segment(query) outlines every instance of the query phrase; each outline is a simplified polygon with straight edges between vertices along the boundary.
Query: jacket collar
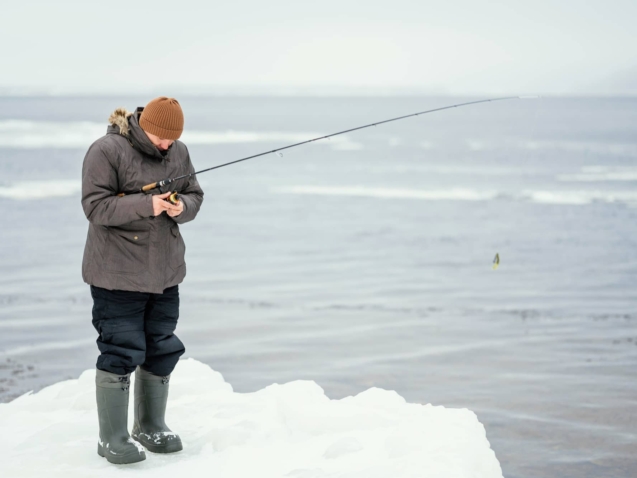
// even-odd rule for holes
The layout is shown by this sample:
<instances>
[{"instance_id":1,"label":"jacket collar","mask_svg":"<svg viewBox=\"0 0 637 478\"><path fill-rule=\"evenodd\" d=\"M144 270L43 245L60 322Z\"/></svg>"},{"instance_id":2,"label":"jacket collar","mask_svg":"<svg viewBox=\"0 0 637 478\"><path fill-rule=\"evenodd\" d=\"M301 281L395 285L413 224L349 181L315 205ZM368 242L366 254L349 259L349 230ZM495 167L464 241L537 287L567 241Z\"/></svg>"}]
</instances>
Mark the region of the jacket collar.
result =
<instances>
[{"instance_id":1,"label":"jacket collar","mask_svg":"<svg viewBox=\"0 0 637 478\"><path fill-rule=\"evenodd\" d=\"M126 137L131 146L143 154L159 161L166 159L171 160L172 145L164 153L155 147L146 134L139 125L139 116L143 110L143 107L138 107L134 113L129 112L123 108L116 109L111 115L109 119L110 125L107 130L107 134L119 134Z\"/></svg>"}]
</instances>

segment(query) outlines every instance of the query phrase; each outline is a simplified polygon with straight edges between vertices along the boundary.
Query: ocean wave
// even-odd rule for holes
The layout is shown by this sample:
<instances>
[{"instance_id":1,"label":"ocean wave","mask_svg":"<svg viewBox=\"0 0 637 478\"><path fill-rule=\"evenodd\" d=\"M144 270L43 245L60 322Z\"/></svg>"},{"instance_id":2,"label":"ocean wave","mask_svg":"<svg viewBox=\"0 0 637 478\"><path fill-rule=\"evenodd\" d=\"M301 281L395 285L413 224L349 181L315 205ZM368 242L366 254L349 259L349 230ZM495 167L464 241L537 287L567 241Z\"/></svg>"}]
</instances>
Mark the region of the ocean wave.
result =
<instances>
[{"instance_id":1,"label":"ocean wave","mask_svg":"<svg viewBox=\"0 0 637 478\"><path fill-rule=\"evenodd\" d=\"M627 191L616 192L608 191L588 191L584 190L576 191L552 191L540 190L538 191L523 191L521 197L535 203L546 204L569 205L585 205L595 203L623 203L633 205L637 204L637 192Z\"/></svg>"},{"instance_id":2,"label":"ocean wave","mask_svg":"<svg viewBox=\"0 0 637 478\"><path fill-rule=\"evenodd\" d=\"M14 347L13 348L0 350L0 357L14 357L18 355L31 354L34 352L75 349L81 347L88 347L95 342L91 339L79 339L77 340L49 342L40 342L32 344Z\"/></svg>"},{"instance_id":3,"label":"ocean wave","mask_svg":"<svg viewBox=\"0 0 637 478\"><path fill-rule=\"evenodd\" d=\"M341 187L321 186L293 186L274 188L271 190L276 193L293 194L324 195L337 196L350 196L380 198L401 199L415 199L435 201L436 200L449 200L480 201L493 199L497 197L498 193L494 191L479 191L463 188L455 188L435 190L422 190L398 188L373 188L358 186Z\"/></svg>"},{"instance_id":4,"label":"ocean wave","mask_svg":"<svg viewBox=\"0 0 637 478\"><path fill-rule=\"evenodd\" d=\"M433 201L487 201L497 199L506 199L514 201L561 205L585 205L598 202L605 203L623 203L637 206L637 192L625 191L621 192L603 191L565 191L527 190L520 193L514 194L489 190L479 190L464 188L454 188L433 190L394 188L374 188L359 186L334 187L330 186L298 186L272 188L272 192L286 194L344 196L365 197L387 199L411 199Z\"/></svg>"},{"instance_id":5,"label":"ocean wave","mask_svg":"<svg viewBox=\"0 0 637 478\"><path fill-rule=\"evenodd\" d=\"M325 133L309 132L257 132L235 131L231 130L225 131L189 131L185 130L181 139L188 145L223 144L234 143L279 143L283 145L291 143L298 143L306 141L313 138L319 137ZM363 145L352 141L345 135L335 137L319 141L316 144L326 144L336 150L358 150L363 149Z\"/></svg>"},{"instance_id":6,"label":"ocean wave","mask_svg":"<svg viewBox=\"0 0 637 478\"><path fill-rule=\"evenodd\" d=\"M90 122L58 122L10 120L0 121L0 147L28 149L56 148L71 149L86 149L94 141L106 133L106 124ZM320 136L323 133L309 132L281 132L273 131L257 132L228 130L223 131L185 130L181 139L188 145L230 144L237 143L276 143L282 145L301 142ZM346 134L325 140L321 140L316 143L327 145L336 150L359 150L363 148L362 144L352 141Z\"/></svg>"},{"instance_id":7,"label":"ocean wave","mask_svg":"<svg viewBox=\"0 0 637 478\"><path fill-rule=\"evenodd\" d=\"M93 141L106 133L106 125L92 122L54 122L38 121L6 120L0 122L0 147L30 149L53 148L87 148Z\"/></svg>"},{"instance_id":8,"label":"ocean wave","mask_svg":"<svg viewBox=\"0 0 637 478\"><path fill-rule=\"evenodd\" d=\"M622 203L637 206L637 191L615 191L581 190L566 191L552 190L527 190L513 194L507 192L492 190L481 190L459 187L444 189L432 189L387 188L356 186L319 186L298 185L285 187L274 187L269 190L277 194L315 195L353 197L362 197L382 199L410 199L432 201L487 201L496 199L543 204L568 205L585 205L595 203ZM81 190L80 180L67 180L26 181L5 185L0 188L0 198L19 200L35 200L56 197L67 197L79 194Z\"/></svg>"},{"instance_id":9,"label":"ocean wave","mask_svg":"<svg viewBox=\"0 0 637 478\"><path fill-rule=\"evenodd\" d=\"M78 194L81 190L81 182L78 180L44 180L42 181L29 181L19 182L7 185L0 188L0 197L18 200L28 200L72 196Z\"/></svg>"},{"instance_id":10,"label":"ocean wave","mask_svg":"<svg viewBox=\"0 0 637 478\"><path fill-rule=\"evenodd\" d=\"M637 143L614 143L587 141L530 141L522 144L521 147L532 150L556 150L568 152L603 154L621 156L637 156Z\"/></svg>"},{"instance_id":11,"label":"ocean wave","mask_svg":"<svg viewBox=\"0 0 637 478\"><path fill-rule=\"evenodd\" d=\"M409 163L401 164L389 162L385 164L376 164L356 163L348 164L349 171L364 171L376 173L390 173L404 174L421 173L447 175L490 176L529 176L541 174L541 170L528 167L502 167L490 165L462 165L415 163Z\"/></svg>"},{"instance_id":12,"label":"ocean wave","mask_svg":"<svg viewBox=\"0 0 637 478\"><path fill-rule=\"evenodd\" d=\"M615 181L637 181L637 168L633 167L617 167L595 166L589 166L587 167L583 167L579 173L573 174L564 174L558 176L558 180L569 182L592 182Z\"/></svg>"},{"instance_id":13,"label":"ocean wave","mask_svg":"<svg viewBox=\"0 0 637 478\"><path fill-rule=\"evenodd\" d=\"M480 138L464 138L461 143L470 151L474 152L504 150L508 150L512 151L516 150L531 151L553 151L571 153L594 154L603 155L637 157L637 143L622 143L612 142L590 141L584 140L580 141L558 140L544 141L540 140L532 141L520 141L505 137L497 140L498 141ZM423 149L432 149L434 145L428 142L425 142L420 145Z\"/></svg>"}]
</instances>

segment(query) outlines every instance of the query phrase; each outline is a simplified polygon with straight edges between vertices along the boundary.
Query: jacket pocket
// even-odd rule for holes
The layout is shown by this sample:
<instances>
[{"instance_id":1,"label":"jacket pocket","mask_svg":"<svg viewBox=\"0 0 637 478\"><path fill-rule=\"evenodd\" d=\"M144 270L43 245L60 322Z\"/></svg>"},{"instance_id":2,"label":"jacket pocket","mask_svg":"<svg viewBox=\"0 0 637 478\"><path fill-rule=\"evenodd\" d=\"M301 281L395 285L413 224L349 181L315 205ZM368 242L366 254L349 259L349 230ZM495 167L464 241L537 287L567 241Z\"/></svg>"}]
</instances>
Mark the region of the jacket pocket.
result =
<instances>
[{"instance_id":1,"label":"jacket pocket","mask_svg":"<svg viewBox=\"0 0 637 478\"><path fill-rule=\"evenodd\" d=\"M177 226L175 225L170 228L171 234L169 238L170 239L169 258L168 263L172 270L176 271L185 265L185 244Z\"/></svg>"},{"instance_id":2,"label":"jacket pocket","mask_svg":"<svg viewBox=\"0 0 637 478\"><path fill-rule=\"evenodd\" d=\"M147 271L149 264L149 231L128 231L110 227L106 249L104 271L115 273L135 275Z\"/></svg>"}]
</instances>

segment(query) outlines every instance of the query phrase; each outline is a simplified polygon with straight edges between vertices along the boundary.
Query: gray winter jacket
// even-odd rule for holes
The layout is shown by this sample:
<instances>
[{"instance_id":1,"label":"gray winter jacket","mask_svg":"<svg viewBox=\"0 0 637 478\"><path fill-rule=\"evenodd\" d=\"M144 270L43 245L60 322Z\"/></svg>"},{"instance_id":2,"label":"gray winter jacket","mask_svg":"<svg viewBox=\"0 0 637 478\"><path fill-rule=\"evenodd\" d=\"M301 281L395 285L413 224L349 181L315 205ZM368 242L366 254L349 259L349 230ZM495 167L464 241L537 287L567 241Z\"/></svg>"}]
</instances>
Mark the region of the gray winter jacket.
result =
<instances>
[{"instance_id":1,"label":"gray winter jacket","mask_svg":"<svg viewBox=\"0 0 637 478\"><path fill-rule=\"evenodd\" d=\"M182 282L186 274L185 247L178 225L193 220L199 211L204 195L195 177L178 181L167 187L179 192L185 209L179 216L172 218L165 213L154 217L151 194L129 194L118 198L118 193L132 193L141 189L145 184L194 172L187 148L181 141L175 141L164 155L150 141L137 122L143 108L138 108L134 114L119 108L111 115L106 135L93 143L85 156L82 172L82 206L90 224L83 258L82 273L85 282L106 289L161 293L167 288ZM154 190L153 194L167 191Z\"/></svg>"}]
</instances>

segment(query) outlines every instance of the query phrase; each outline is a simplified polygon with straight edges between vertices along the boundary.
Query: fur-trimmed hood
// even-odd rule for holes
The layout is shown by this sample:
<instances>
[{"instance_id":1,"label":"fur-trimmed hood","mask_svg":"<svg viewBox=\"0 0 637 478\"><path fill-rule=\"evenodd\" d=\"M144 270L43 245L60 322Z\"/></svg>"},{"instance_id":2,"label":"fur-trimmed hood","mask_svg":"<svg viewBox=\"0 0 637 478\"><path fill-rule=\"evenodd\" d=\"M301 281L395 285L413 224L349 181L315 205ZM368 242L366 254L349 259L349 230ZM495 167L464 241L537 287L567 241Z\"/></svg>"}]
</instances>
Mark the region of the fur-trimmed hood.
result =
<instances>
[{"instance_id":1,"label":"fur-trimmed hood","mask_svg":"<svg viewBox=\"0 0 637 478\"><path fill-rule=\"evenodd\" d=\"M109 117L109 123L115 126L118 126L120 130L120 134L124 136L128 136L129 132L129 118L134 114L125 108L121 107L115 110Z\"/></svg>"},{"instance_id":2,"label":"fur-trimmed hood","mask_svg":"<svg viewBox=\"0 0 637 478\"><path fill-rule=\"evenodd\" d=\"M126 139L131 146L144 154L152 157L158 160L171 159L172 144L167 151L159 151L150 140L139 125L138 120L144 108L139 106L134 112L129 112L126 108L120 107L115 110L109 117L109 122L111 125L107 130L108 134L122 135Z\"/></svg>"}]
</instances>

